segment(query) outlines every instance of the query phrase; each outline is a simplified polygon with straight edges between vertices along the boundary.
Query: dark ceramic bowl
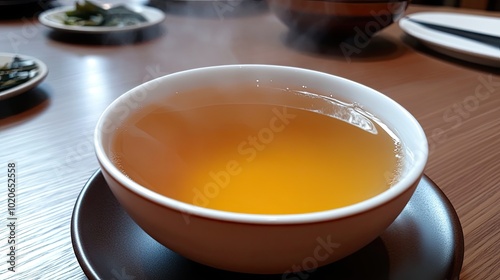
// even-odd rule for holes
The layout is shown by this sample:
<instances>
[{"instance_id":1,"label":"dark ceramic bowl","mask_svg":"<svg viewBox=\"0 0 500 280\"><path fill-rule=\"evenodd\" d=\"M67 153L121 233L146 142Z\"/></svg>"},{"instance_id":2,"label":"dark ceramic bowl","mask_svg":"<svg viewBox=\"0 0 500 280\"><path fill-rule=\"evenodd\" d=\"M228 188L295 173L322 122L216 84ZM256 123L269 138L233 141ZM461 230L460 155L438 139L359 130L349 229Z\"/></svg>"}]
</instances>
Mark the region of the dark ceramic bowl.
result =
<instances>
[{"instance_id":1,"label":"dark ceramic bowl","mask_svg":"<svg viewBox=\"0 0 500 280\"><path fill-rule=\"evenodd\" d=\"M410 0L268 0L270 8L282 22L288 26L292 32L323 38L342 39L350 37L361 36L365 38L371 38L374 34L388 26L403 16L409 4Z\"/></svg>"}]
</instances>

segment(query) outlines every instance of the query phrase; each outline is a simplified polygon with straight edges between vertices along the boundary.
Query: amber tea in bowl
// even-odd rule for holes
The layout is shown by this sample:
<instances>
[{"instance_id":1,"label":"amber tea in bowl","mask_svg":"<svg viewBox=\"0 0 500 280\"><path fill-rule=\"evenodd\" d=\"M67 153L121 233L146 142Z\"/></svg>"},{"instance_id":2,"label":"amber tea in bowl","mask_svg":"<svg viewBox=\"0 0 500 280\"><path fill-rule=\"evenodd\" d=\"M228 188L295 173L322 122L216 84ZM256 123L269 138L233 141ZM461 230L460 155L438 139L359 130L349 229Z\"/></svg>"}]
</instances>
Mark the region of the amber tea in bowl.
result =
<instances>
[{"instance_id":1,"label":"amber tea in bowl","mask_svg":"<svg viewBox=\"0 0 500 280\"><path fill-rule=\"evenodd\" d=\"M422 129L414 117L398 104L380 92L340 77L300 68L266 65L228 65L189 70L165 76L139 86L121 96L106 109L96 127L96 153L105 178L115 196L133 220L152 237L170 249L190 259L215 268L248 273L286 273L307 268L303 262L314 260L315 267L329 264L358 250L376 238L391 224L407 203L421 178L427 158L427 142ZM315 252L320 243L326 251L317 256Z\"/></svg>"},{"instance_id":2,"label":"amber tea in bowl","mask_svg":"<svg viewBox=\"0 0 500 280\"><path fill-rule=\"evenodd\" d=\"M329 210L363 201L387 190L396 179L401 167L402 156L399 139L384 124L361 109L343 104L332 98L323 100L309 92L289 90L262 83L258 88L252 83L202 88L179 93L172 103L167 96L165 101L145 106L130 115L119 127L113 139L111 151L114 164L120 167L121 172L137 183L164 196L197 206L226 211L253 214L295 214ZM324 114L313 108L304 108L293 106L292 98L296 102L316 102L316 108L329 107L331 114ZM212 104L199 106L189 104L190 99L202 99L207 96L213 97ZM241 103L234 99L234 92L238 92L238 98L248 100ZM356 123L362 117L366 127L361 127ZM267 98L275 99L271 104L266 103ZM180 102L189 103L183 106L175 106ZM340 112L347 115L335 117Z\"/></svg>"}]
</instances>

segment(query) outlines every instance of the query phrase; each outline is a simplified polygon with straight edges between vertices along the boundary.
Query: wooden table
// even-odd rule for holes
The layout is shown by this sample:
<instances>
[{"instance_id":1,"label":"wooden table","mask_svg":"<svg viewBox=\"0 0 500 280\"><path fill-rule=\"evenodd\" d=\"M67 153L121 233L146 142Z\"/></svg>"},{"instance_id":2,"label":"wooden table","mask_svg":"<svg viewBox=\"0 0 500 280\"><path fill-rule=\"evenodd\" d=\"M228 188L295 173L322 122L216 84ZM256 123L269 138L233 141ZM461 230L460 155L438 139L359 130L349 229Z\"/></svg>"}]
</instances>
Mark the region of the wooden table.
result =
<instances>
[{"instance_id":1,"label":"wooden table","mask_svg":"<svg viewBox=\"0 0 500 280\"><path fill-rule=\"evenodd\" d=\"M169 6L166 20L159 27L132 38L111 38L96 36L65 36L51 32L32 17L0 21L0 51L24 54L39 58L47 64L50 72L45 81L35 90L0 102L0 221L1 279L78 279L85 278L73 252L70 235L70 220L76 198L89 177L98 169L92 142L93 130L99 116L112 101L127 90L153 78L182 70L211 65L246 63L278 64L308 68L346 77L381 91L396 100L416 116L426 131L430 145L430 156L425 173L444 191L458 212L465 236L465 254L461 280L500 279L500 192L500 70L458 61L426 49L404 36L397 23L378 34L370 45L359 48L360 52L347 56L337 50L317 46L305 40L290 37L285 26L265 8L242 10L243 4L228 6L223 12L215 13L213 4L205 4L203 8L213 16L171 11ZM9 163L15 163L17 183L16 218L17 260L15 273L7 271L7 176ZM407 13L429 10L455 11L500 16L496 13L417 6L411 6Z\"/></svg>"}]
</instances>

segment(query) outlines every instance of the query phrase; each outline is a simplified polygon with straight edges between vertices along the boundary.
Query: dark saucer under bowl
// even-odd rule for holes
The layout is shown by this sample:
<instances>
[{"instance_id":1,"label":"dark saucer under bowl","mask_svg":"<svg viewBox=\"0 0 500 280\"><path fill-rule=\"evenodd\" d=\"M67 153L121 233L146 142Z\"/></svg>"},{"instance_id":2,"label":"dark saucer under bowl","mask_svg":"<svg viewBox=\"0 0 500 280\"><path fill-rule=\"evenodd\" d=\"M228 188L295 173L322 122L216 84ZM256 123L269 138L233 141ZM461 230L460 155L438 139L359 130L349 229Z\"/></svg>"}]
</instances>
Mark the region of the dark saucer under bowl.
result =
<instances>
[{"instance_id":1,"label":"dark saucer under bowl","mask_svg":"<svg viewBox=\"0 0 500 280\"><path fill-rule=\"evenodd\" d=\"M423 177L410 201L398 218L381 236L359 251L330 265L295 274L263 275L244 274L224 271L205 266L189 260L161 245L144 232L124 211L113 195L98 169L83 188L74 209L71 225L72 244L77 258L84 272L89 279L158 279L181 280L204 279L230 280L244 279L249 280L316 279L341 280L364 279L419 280L458 280L463 261L464 245L462 229L457 214L448 199L436 185L427 176Z\"/></svg>"}]
</instances>

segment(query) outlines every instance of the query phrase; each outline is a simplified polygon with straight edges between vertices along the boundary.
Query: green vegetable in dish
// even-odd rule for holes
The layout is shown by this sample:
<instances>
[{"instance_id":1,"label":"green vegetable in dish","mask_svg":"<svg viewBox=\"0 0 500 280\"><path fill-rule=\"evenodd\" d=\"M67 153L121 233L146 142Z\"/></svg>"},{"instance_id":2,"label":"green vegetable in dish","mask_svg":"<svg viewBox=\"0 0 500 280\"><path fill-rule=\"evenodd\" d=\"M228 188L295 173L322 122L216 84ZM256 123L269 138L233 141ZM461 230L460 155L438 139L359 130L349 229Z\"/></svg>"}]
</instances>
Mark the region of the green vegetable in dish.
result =
<instances>
[{"instance_id":1,"label":"green vegetable in dish","mask_svg":"<svg viewBox=\"0 0 500 280\"><path fill-rule=\"evenodd\" d=\"M143 22L147 22L147 19L139 13L133 11L122 5L117 6L106 9L95 4L89 1L85 0L82 4L77 1L75 9L66 12L66 18L63 24L77 26L112 26L117 27L135 25Z\"/></svg>"},{"instance_id":2,"label":"green vegetable in dish","mask_svg":"<svg viewBox=\"0 0 500 280\"><path fill-rule=\"evenodd\" d=\"M16 56L11 63L7 63L0 68L0 91L6 90L27 82L38 74L38 65L34 61L30 60L24 60Z\"/></svg>"}]
</instances>

